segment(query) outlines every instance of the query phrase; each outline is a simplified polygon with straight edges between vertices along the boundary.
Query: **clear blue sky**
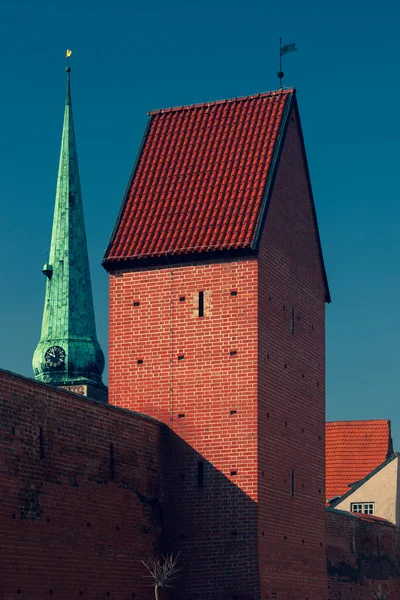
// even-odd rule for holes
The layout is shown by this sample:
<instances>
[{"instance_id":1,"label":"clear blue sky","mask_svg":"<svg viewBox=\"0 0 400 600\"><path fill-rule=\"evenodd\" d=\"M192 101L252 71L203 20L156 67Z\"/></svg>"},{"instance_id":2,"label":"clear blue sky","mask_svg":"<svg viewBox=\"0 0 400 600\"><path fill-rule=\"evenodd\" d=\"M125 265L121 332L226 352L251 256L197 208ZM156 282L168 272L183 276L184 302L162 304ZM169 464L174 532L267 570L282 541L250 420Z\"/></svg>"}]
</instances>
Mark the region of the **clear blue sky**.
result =
<instances>
[{"instance_id":1,"label":"clear blue sky","mask_svg":"<svg viewBox=\"0 0 400 600\"><path fill-rule=\"evenodd\" d=\"M0 7L1 128L0 305L0 367L31 376L31 357L39 337L46 280L41 272L49 247L64 102L64 54L67 47L73 48L72 92L99 339L105 351L107 343L107 276L100 264L140 142L149 109L251 94L277 88L277 41L281 34L285 43L296 42L299 51L285 58L286 84L297 88L324 253L333 302L327 309L327 416L329 420L391 418L395 441L400 442L400 335L399 307L400 209L399 194L400 128L397 105L400 90L398 28L400 8L395 0L346 2L242 0L184 2L177 0L120 1L3 0Z\"/></svg>"}]
</instances>

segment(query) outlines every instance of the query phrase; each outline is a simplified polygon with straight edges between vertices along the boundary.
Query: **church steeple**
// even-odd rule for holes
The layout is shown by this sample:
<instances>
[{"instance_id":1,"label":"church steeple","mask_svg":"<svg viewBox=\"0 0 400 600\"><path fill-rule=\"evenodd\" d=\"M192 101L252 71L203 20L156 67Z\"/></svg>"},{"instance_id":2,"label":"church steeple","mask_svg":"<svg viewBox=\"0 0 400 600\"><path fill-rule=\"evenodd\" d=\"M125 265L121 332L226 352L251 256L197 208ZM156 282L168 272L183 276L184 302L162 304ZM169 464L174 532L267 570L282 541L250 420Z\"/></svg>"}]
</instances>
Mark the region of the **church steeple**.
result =
<instances>
[{"instance_id":1,"label":"church steeple","mask_svg":"<svg viewBox=\"0 0 400 600\"><path fill-rule=\"evenodd\" d=\"M47 278L44 310L40 340L33 356L33 368L36 380L72 389L86 395L94 395L87 390L106 390L101 378L104 367L104 355L97 340L91 284L75 137L72 110L70 86L70 69L68 65L64 119L49 260L43 267L43 272Z\"/></svg>"}]
</instances>

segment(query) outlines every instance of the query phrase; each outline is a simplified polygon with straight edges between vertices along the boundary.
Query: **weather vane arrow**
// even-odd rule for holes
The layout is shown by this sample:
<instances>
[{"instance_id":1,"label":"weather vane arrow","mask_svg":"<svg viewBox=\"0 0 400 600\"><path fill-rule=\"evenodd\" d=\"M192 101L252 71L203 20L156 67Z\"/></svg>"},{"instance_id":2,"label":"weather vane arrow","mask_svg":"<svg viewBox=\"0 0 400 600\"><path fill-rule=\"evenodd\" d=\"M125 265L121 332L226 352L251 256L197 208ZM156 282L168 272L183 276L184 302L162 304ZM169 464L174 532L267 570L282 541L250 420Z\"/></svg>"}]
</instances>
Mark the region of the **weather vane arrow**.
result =
<instances>
[{"instance_id":1,"label":"weather vane arrow","mask_svg":"<svg viewBox=\"0 0 400 600\"><path fill-rule=\"evenodd\" d=\"M279 41L280 49L280 66L279 71L277 75L280 81L280 86L281 90L283 86L282 82L284 75L284 73L282 69L282 56L289 53L293 52L298 50L297 49L295 43L284 45L282 47L282 40L281 37Z\"/></svg>"}]
</instances>

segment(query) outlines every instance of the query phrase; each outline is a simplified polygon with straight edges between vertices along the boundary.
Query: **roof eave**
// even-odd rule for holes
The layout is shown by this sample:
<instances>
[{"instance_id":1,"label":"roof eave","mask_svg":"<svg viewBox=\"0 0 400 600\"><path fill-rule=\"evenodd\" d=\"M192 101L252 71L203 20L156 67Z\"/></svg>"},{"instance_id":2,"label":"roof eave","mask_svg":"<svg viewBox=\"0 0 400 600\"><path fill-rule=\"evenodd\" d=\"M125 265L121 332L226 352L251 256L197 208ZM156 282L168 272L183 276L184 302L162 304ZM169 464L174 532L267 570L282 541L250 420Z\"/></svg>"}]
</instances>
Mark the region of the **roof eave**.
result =
<instances>
[{"instance_id":1,"label":"roof eave","mask_svg":"<svg viewBox=\"0 0 400 600\"><path fill-rule=\"evenodd\" d=\"M168 266L198 262L210 262L223 259L225 260L229 259L233 260L246 259L256 255L256 251L249 246L238 248L225 248L217 250L181 253L175 252L163 252L156 255L145 255L120 258L104 258L102 265L108 273L118 272L128 270L159 266Z\"/></svg>"}]
</instances>

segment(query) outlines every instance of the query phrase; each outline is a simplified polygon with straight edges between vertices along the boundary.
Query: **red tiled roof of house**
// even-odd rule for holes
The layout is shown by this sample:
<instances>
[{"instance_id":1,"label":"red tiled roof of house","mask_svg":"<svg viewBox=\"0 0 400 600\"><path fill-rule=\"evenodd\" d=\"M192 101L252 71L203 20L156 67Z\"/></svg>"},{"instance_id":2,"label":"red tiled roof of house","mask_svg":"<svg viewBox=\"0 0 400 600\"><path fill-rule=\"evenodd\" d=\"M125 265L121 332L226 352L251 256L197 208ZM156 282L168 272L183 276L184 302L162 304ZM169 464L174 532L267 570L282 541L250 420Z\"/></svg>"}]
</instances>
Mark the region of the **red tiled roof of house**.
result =
<instances>
[{"instance_id":1,"label":"red tiled roof of house","mask_svg":"<svg viewBox=\"0 0 400 600\"><path fill-rule=\"evenodd\" d=\"M268 180L273 170L274 159L290 100L295 94L293 88L236 99L149 112L150 120L116 225L104 261L109 264L116 261L158 256L165 254L185 254L223 250L251 248L254 243Z\"/></svg>"},{"instance_id":2,"label":"red tiled roof of house","mask_svg":"<svg viewBox=\"0 0 400 600\"><path fill-rule=\"evenodd\" d=\"M369 421L343 421L326 423L326 496L327 500L337 496L341 496L350 490L349 484L353 484L365 477L388 458L393 453L390 420L371 420Z\"/></svg>"}]
</instances>

